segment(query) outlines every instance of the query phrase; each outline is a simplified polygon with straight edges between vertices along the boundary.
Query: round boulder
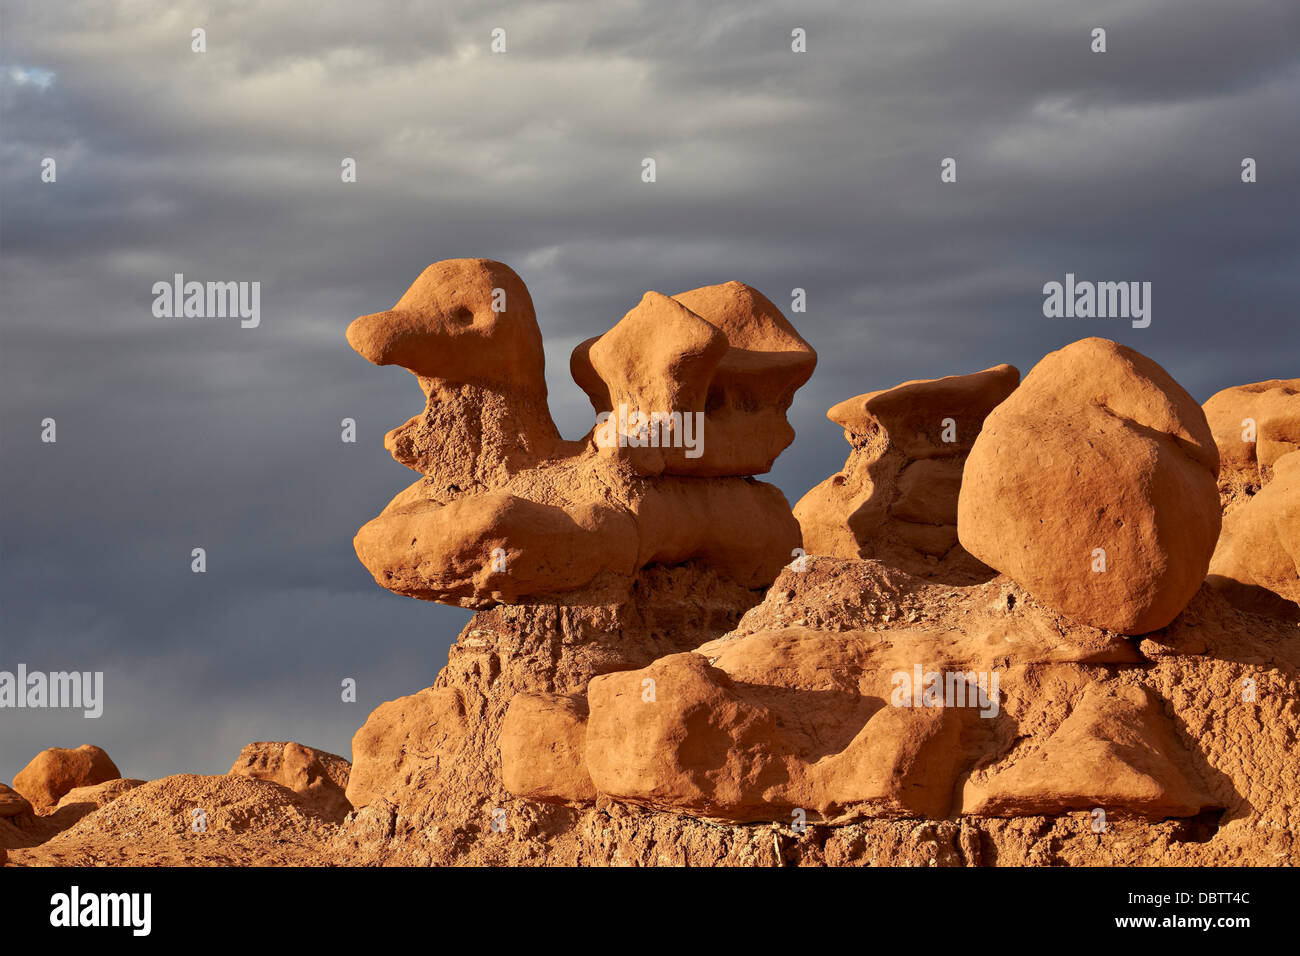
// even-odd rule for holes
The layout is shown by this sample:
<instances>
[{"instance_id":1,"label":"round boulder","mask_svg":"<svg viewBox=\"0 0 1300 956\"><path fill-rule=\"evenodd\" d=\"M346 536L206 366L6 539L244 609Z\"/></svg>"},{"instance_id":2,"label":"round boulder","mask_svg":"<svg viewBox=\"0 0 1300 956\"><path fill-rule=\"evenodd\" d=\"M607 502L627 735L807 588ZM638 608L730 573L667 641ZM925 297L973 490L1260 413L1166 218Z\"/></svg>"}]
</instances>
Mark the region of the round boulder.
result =
<instances>
[{"instance_id":1,"label":"round boulder","mask_svg":"<svg viewBox=\"0 0 1300 956\"><path fill-rule=\"evenodd\" d=\"M1012 578L1040 601L1077 622L1126 634L1143 634L1168 625L1202 585L1222 521L1216 484L1220 458L1204 412L1161 366L1135 351L1105 339L1089 337L1043 357L1009 398L989 414L964 466L958 505L959 542L975 557Z\"/></svg>"}]
</instances>

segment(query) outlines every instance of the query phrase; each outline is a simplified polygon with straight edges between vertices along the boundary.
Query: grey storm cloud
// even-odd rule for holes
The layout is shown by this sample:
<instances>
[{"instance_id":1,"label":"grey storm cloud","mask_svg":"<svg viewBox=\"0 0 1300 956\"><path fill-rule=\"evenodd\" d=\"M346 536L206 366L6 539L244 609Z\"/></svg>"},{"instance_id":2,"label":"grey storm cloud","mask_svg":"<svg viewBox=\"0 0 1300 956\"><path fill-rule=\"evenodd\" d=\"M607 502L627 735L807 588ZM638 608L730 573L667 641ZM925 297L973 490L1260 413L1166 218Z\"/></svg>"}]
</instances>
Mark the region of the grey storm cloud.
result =
<instances>
[{"instance_id":1,"label":"grey storm cloud","mask_svg":"<svg viewBox=\"0 0 1300 956\"><path fill-rule=\"evenodd\" d=\"M348 349L341 333L353 316L389 307L430 261L481 255L511 263L529 285L545 332L553 413L570 438L590 426L590 408L566 372L571 347L614 323L648 288L669 293L736 278L787 304L793 287L807 289L808 312L790 316L821 357L790 415L799 436L770 475L792 501L842 463L847 446L823 412L840 399L909 379L967 372L1005 361L1026 370L1047 351L1089 334L1113 336L1157 359L1200 400L1229 384L1297 374L1300 9L1293 0L1102 2L767 3L733 2L296 3L6 0L0 39L0 668L104 670L107 706L98 722L58 712L0 712L0 778L9 779L39 748L97 742L132 776L224 771L243 742L291 738L340 753L374 704L428 685L468 613L393 596L377 587L352 554L351 535L414 477L382 452L381 435L419 410L419 393L404 371L371 367ZM1042 285L1065 276L1153 283L1152 327L1042 317ZM262 282L262 325L153 317L151 286L179 272L192 279ZM341 418L357 419L359 444L339 442ZM190 550L207 549L209 572L191 574ZM57 419L58 444L39 442L43 418ZM358 703L339 701L342 678L358 680ZM1258 160L1259 182L1239 181L1244 156ZM957 184L938 181L945 156L958 161ZM1108 30L1106 54L1089 51L1092 28ZM340 182L342 158L357 160L359 182ZM489 52L493 28L506 29L507 53ZM57 183L40 182L43 158L57 159ZM640 181L642 158L657 160L657 182ZM807 53L790 51L793 28L807 30ZM207 53L190 52L193 28L206 30Z\"/></svg>"}]
</instances>

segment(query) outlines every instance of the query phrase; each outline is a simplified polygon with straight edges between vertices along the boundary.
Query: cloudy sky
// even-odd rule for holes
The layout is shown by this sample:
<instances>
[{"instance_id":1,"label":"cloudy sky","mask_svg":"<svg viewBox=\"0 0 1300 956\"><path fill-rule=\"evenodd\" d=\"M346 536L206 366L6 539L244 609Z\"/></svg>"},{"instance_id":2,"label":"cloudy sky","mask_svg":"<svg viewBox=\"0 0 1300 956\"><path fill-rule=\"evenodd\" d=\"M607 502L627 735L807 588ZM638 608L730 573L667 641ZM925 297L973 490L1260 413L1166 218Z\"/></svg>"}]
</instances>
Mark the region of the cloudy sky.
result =
<instances>
[{"instance_id":1,"label":"cloudy sky","mask_svg":"<svg viewBox=\"0 0 1300 956\"><path fill-rule=\"evenodd\" d=\"M348 0L245 2L4 0L0 60L0 669L105 671L107 706L98 722L59 711L0 711L0 779L8 780L40 748L99 743L130 776L225 771L246 741L293 739L348 756L351 735L377 703L430 684L468 613L394 596L377 587L352 553L351 535L415 476L385 454L381 436L422 407L409 374L371 366L348 349L342 332L353 316L390 307L427 263L475 255L509 262L530 286L546 341L553 414L568 438L587 430L591 408L566 373L573 345L608 328L650 288L667 294L736 278L788 307L793 287L807 289L808 313L790 316L821 357L790 415L799 436L771 475L792 502L842 463L846 447L824 409L862 391L1010 362L1025 371L1047 351L1087 334L1111 336L1156 358L1200 401L1227 385L1299 374L1300 5L1293 0L807 2L392 2L385 16ZM1043 317L1043 284L1070 272L1083 279L1152 282L1152 324ZM262 282L261 322L154 318L152 285L179 272L192 279ZM342 417L357 419L358 444L339 441ZM191 548L206 548L208 573L191 573ZM340 701L342 678L358 680L359 701ZM1258 183L1241 183L1242 158L1257 160ZM957 159L957 183L939 182L944 157ZM1092 28L1106 28L1107 53L1090 52ZM357 160L358 182L341 182L342 158ZM42 419L57 420L57 443L41 442ZM807 53L791 51L792 29L806 29ZM641 182L644 157L656 159L657 182ZM495 27L506 30L506 53L489 51ZM206 29L206 53L191 52L195 27ZM44 158L56 160L56 182L41 182Z\"/></svg>"}]
</instances>

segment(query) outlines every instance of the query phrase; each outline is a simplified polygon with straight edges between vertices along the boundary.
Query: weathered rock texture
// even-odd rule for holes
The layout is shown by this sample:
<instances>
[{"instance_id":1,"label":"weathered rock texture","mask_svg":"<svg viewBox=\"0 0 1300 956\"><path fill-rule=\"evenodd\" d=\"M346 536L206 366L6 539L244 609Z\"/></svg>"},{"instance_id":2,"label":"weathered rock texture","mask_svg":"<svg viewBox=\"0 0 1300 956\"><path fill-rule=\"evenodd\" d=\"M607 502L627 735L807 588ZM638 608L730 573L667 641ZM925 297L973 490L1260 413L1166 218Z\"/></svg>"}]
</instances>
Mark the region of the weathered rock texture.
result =
<instances>
[{"instance_id":1,"label":"weathered rock texture","mask_svg":"<svg viewBox=\"0 0 1300 956\"><path fill-rule=\"evenodd\" d=\"M841 427L852 450L842 470L807 492L794 507L807 553L846 558L875 558L925 578L954 583L976 583L996 573L973 557L958 542L957 507L965 460L988 414L1016 388L1020 375L1013 366L1001 365L978 373L905 383L886 390L861 395L832 406L826 416Z\"/></svg>"},{"instance_id":2,"label":"weathered rock texture","mask_svg":"<svg viewBox=\"0 0 1300 956\"><path fill-rule=\"evenodd\" d=\"M989 414L965 464L957 508L960 543L977 558L1011 577L1044 602L1080 623L1130 634L1143 634L1168 625L1202 585L1219 532L1221 519L1217 489L1218 455L1204 412L1158 364L1134 351L1104 339L1089 338L1049 354L1034 367L1013 395Z\"/></svg>"},{"instance_id":3,"label":"weathered rock texture","mask_svg":"<svg viewBox=\"0 0 1300 956\"><path fill-rule=\"evenodd\" d=\"M348 329L348 340L359 353L377 364L400 364L417 375L427 409L385 439L396 459L424 474L357 533L357 555L381 585L400 594L471 607L526 601L587 603L626 598L640 569L698 561L750 590L768 585L799 544L799 529L780 490L749 477L764 470L794 435L784 417L795 390L811 373L816 356L765 297L737 282L669 297L651 293L607 334L578 346L573 372L598 409L674 416L671 431L627 429L625 413L576 441L561 440L547 411L541 339L527 290L510 268L487 260L452 260L430 266L391 311L358 318ZM696 412L703 417L702 445L685 442Z\"/></svg>"},{"instance_id":4,"label":"weathered rock texture","mask_svg":"<svg viewBox=\"0 0 1300 956\"><path fill-rule=\"evenodd\" d=\"M1300 616L1300 453L1290 453L1276 460L1262 489L1227 511L1217 547L1210 564L1208 581L1234 602L1248 608L1295 619Z\"/></svg>"},{"instance_id":5,"label":"weathered rock texture","mask_svg":"<svg viewBox=\"0 0 1300 956\"><path fill-rule=\"evenodd\" d=\"M89 807L87 813L105 805L126 792L146 782L132 778L118 778L90 786L74 788L64 795L57 804L56 810L64 810L71 807Z\"/></svg>"},{"instance_id":6,"label":"weathered rock texture","mask_svg":"<svg viewBox=\"0 0 1300 956\"><path fill-rule=\"evenodd\" d=\"M123 794L146 782L141 780L130 778L119 778L91 786L74 788L62 797L53 810L41 821L57 832L61 832L69 828L86 816L113 801Z\"/></svg>"},{"instance_id":7,"label":"weathered rock texture","mask_svg":"<svg viewBox=\"0 0 1300 956\"><path fill-rule=\"evenodd\" d=\"M297 794L279 784L240 775L209 776L181 774L155 780L129 790L24 856L22 862L38 862L43 865L185 865L247 863L299 865L327 862L321 855L321 836L333 833L332 822L322 818Z\"/></svg>"},{"instance_id":8,"label":"weathered rock texture","mask_svg":"<svg viewBox=\"0 0 1300 956\"><path fill-rule=\"evenodd\" d=\"M0 784L0 819L6 819L21 815L29 815L33 813L33 808L30 802L21 794L4 784Z\"/></svg>"},{"instance_id":9,"label":"weathered rock texture","mask_svg":"<svg viewBox=\"0 0 1300 956\"><path fill-rule=\"evenodd\" d=\"M1272 380L1227 388L1217 393L1204 403L1203 408L1220 455L1219 487L1225 508L1241 498L1248 498L1266 484L1276 460L1300 448L1300 379Z\"/></svg>"},{"instance_id":10,"label":"weathered rock texture","mask_svg":"<svg viewBox=\"0 0 1300 956\"><path fill-rule=\"evenodd\" d=\"M85 745L76 749L52 748L37 755L15 778L15 789L0 784L0 848L7 849L40 846L142 781L118 778L116 767L101 748ZM35 797L30 801L25 794Z\"/></svg>"},{"instance_id":11,"label":"weathered rock texture","mask_svg":"<svg viewBox=\"0 0 1300 956\"><path fill-rule=\"evenodd\" d=\"M1203 405L1223 462L1218 483L1224 514L1223 527L1210 565L1208 581L1231 601L1242 607L1294 620L1300 617L1300 456L1295 449L1300 448L1300 379L1274 380L1223 389Z\"/></svg>"},{"instance_id":12,"label":"weathered rock texture","mask_svg":"<svg viewBox=\"0 0 1300 956\"><path fill-rule=\"evenodd\" d=\"M742 821L788 819L798 810L808 819L837 823L872 817L946 818L960 811L987 816L1049 814L1100 806L1114 813L1157 817L1193 816L1210 804L1184 746L1176 741L1154 693L1108 681L1097 685L1086 665L1137 665L1142 659L1129 642L1102 630L1060 627L1060 618L1029 603L1016 615L1017 595L1002 579L979 587L945 591L872 561L864 569L870 591L913 591L918 603L943 597L945 608L926 620L882 621L848 630L798 626L766 627L766 603L748 614L733 633L690 652L663 657L647 668L595 677L589 685L584 763L597 793L626 802L705 817ZM573 790L556 792L556 776L527 756L547 749L560 729L550 720L516 726L509 748L502 746L503 775L511 792L581 802L587 786L573 758L566 761ZM1079 703L1068 720L1038 749L1021 741L1034 739L1001 704L1033 693L1045 675L1076 685ZM989 794L960 801L958 781L971 772L1010 759L1012 769L995 774ZM855 565L817 560L808 575L849 577ZM577 709L561 737L573 754ZM932 696L924 695L927 674L937 675ZM777 585L801 574L790 569Z\"/></svg>"},{"instance_id":13,"label":"weathered rock texture","mask_svg":"<svg viewBox=\"0 0 1300 956\"><path fill-rule=\"evenodd\" d=\"M341 820L352 808L345 795L349 782L350 764L344 758L293 742L258 742L244 746L228 774L249 777L276 783L293 791L321 817Z\"/></svg>"},{"instance_id":14,"label":"weathered rock texture","mask_svg":"<svg viewBox=\"0 0 1300 956\"><path fill-rule=\"evenodd\" d=\"M1237 610L1207 587L1172 624L1139 641L1071 622L1004 576L970 588L928 583L876 561L810 558L803 572L787 567L764 599L732 626L689 609L698 587L682 579L650 581L641 592L665 617L649 628L641 608L511 607L478 613L462 633L434 687L414 697L447 704L397 702L381 707L358 735L354 756L360 772L368 754L384 750L386 784L363 796L330 851L356 861L430 864L1002 864L1275 863L1298 858L1292 828L1300 824L1289 742L1300 726L1296 687L1300 648L1294 624ZM998 672L998 714L985 718L969 707L894 707L892 675L918 663L929 672ZM938 772L912 778L913 740L937 743ZM928 736L926 724L957 715L960 734ZM1098 808L1105 812L1105 832L1093 833ZM644 699L646 677L655 678L653 702Z\"/></svg>"},{"instance_id":15,"label":"weathered rock texture","mask_svg":"<svg viewBox=\"0 0 1300 956\"><path fill-rule=\"evenodd\" d=\"M1209 803L1163 712L1161 699L1149 688L1112 682L1088 685L1070 715L1038 748L978 785L971 786L963 796L963 812L988 816L1020 816L1056 814L1099 807L1143 814L1154 818L1194 816Z\"/></svg>"}]
</instances>

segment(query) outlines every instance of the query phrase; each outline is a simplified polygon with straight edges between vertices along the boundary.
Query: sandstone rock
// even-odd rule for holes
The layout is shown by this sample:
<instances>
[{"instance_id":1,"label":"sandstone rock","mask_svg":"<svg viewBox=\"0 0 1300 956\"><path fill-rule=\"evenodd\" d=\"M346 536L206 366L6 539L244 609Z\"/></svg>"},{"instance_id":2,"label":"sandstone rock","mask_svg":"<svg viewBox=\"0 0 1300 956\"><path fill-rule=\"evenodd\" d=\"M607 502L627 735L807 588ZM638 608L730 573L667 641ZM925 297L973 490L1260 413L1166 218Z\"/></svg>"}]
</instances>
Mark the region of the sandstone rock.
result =
<instances>
[{"instance_id":1,"label":"sandstone rock","mask_svg":"<svg viewBox=\"0 0 1300 956\"><path fill-rule=\"evenodd\" d=\"M1019 381L1018 369L1004 363L976 373L948 376L940 379L908 381L888 389L867 393L837 404L828 411L827 417L845 429L849 436L886 435L910 459L923 459L969 452L988 414L1014 391Z\"/></svg>"},{"instance_id":2,"label":"sandstone rock","mask_svg":"<svg viewBox=\"0 0 1300 956\"><path fill-rule=\"evenodd\" d=\"M92 834L101 839L114 835L125 841L142 835L167 834L193 840L211 839L252 831L274 836L319 825L321 820L293 791L274 783L240 775L212 776L181 774L150 781L130 789L84 818L59 838L70 841Z\"/></svg>"},{"instance_id":3,"label":"sandstone rock","mask_svg":"<svg viewBox=\"0 0 1300 956\"><path fill-rule=\"evenodd\" d=\"M765 588L794 557L800 540L799 527L783 494L774 486L754 479L722 478L703 480L665 476L647 486L633 507L639 542L638 570L651 565L675 566L693 561L716 571L721 576L747 589Z\"/></svg>"},{"instance_id":4,"label":"sandstone rock","mask_svg":"<svg viewBox=\"0 0 1300 956\"><path fill-rule=\"evenodd\" d=\"M33 808L30 802L21 794L4 784L0 784L0 820L20 815L33 813Z\"/></svg>"},{"instance_id":5,"label":"sandstone rock","mask_svg":"<svg viewBox=\"0 0 1300 956\"><path fill-rule=\"evenodd\" d=\"M988 670L1016 665L1072 664L1095 666L1134 665L1144 660L1130 641L1116 634L1069 621L1003 575L978 585L954 586L923 580L879 561L810 557L802 571L793 566L784 569L762 602L747 611L730 632L697 648L701 653L751 635L803 627L826 636L825 646L841 656L857 644L838 644L838 635L873 633L869 646L879 669L909 669L916 661L928 666L941 663L964 669ZM892 633L906 634L906 643L893 641Z\"/></svg>"},{"instance_id":6,"label":"sandstone rock","mask_svg":"<svg viewBox=\"0 0 1300 956\"><path fill-rule=\"evenodd\" d=\"M305 804L327 819L341 820L352 808L345 795L349 780L350 764L344 758L293 742L257 742L244 746L228 774L251 777L280 784L300 795Z\"/></svg>"},{"instance_id":7,"label":"sandstone rock","mask_svg":"<svg viewBox=\"0 0 1300 956\"><path fill-rule=\"evenodd\" d=\"M336 827L305 811L297 795L273 783L220 776L161 787L127 813L119 806L140 787L53 838L15 829L0 818L0 841L16 865L269 865L1004 866L1283 865L1300 862L1291 834L1300 826L1293 753L1299 726L1292 693L1300 656L1294 625L1233 609L1211 588L1202 588L1172 625L1137 642L1069 621L1005 576L963 588L925 581L878 562L812 557L803 569L785 568L763 601L736 620L755 597L699 567L655 568L641 577L631 601L600 606L501 605L473 615L438 679L438 688L460 694L468 720L454 747L408 747L389 791ZM735 685L766 682L769 697L786 684L835 688L856 660L866 670L910 646L927 665L948 649L972 668L1000 671L1001 714L974 724L978 738L962 750L979 756L969 781L978 786L1042 749L1094 686L1142 686L1158 697L1164 727L1176 731L1169 758L1207 799L1197 816L1160 818L1107 804L1108 833L1092 833L1090 807L1035 816L855 817L828 824L812 812L802 833L771 809L771 827L643 807L598 794L595 804L518 799L505 791L498 739L509 702L519 693L581 694L592 675L639 669L661 658L710 644L739 646L729 658L710 647L705 657ZM228 806L207 836L189 832L187 814L199 798ZM1258 701L1246 704L1236 690L1246 677L1258 684ZM231 784L260 788L232 793Z\"/></svg>"},{"instance_id":8,"label":"sandstone rock","mask_svg":"<svg viewBox=\"0 0 1300 956\"><path fill-rule=\"evenodd\" d=\"M1066 643L1036 611L1020 626L998 622L994 609L967 605L960 630L900 627L879 631L820 631L799 627L734 633L699 647L693 654L670 655L643 669L595 677L588 687L587 769L598 793L615 799L709 818L746 821L787 819L798 808L811 818L841 824L854 819L900 816L946 817L958 775L1008 744L1016 730L1000 714L1003 690L1023 696L1049 663L1066 669L1076 689L1088 680L1076 661L1135 661L1132 651L1121 643L1102 651L1108 640L1099 632L1094 642ZM556 731L536 720L530 746L539 749Z\"/></svg>"},{"instance_id":9,"label":"sandstone rock","mask_svg":"<svg viewBox=\"0 0 1300 956\"><path fill-rule=\"evenodd\" d=\"M795 507L806 552L848 558L876 558L923 577L961 584L988 579L994 572L970 556L957 542L957 503L965 458L981 428L986 415L1015 389L1020 376L1013 366L1002 365L976 373L933 380L907 382L893 388L864 394L831 407L826 416L841 426L852 450L842 470L807 492Z\"/></svg>"},{"instance_id":10,"label":"sandstone rock","mask_svg":"<svg viewBox=\"0 0 1300 956\"><path fill-rule=\"evenodd\" d=\"M517 799L504 786L502 728L511 703L519 693L582 695L592 675L643 667L659 657L695 647L733 628L743 612L762 597L695 563L675 567L653 566L642 572L632 593L601 604L537 604L499 605L476 613L453 645L434 688L379 706L353 741L354 766L348 795L357 807L391 807L397 819L387 825L358 813L340 838L351 859L378 863L393 858L416 863L500 865L532 858L546 842L561 840L543 854L548 862L575 863L577 844L561 836L577 801ZM609 858L584 840L582 854L590 860ZM499 810L507 811L503 830L492 828ZM377 832L405 834L381 840ZM598 827L590 832L593 840L601 840Z\"/></svg>"},{"instance_id":11,"label":"sandstone rock","mask_svg":"<svg viewBox=\"0 0 1300 956\"><path fill-rule=\"evenodd\" d=\"M458 493L491 487L551 454L560 439L547 407L542 340L530 296L522 280L506 265L483 258L439 261L425 270L392 310L358 318L347 328L348 343L362 356L379 365L397 364L414 373L426 400L424 412L385 435L385 445L395 459L431 479L441 500Z\"/></svg>"},{"instance_id":12,"label":"sandstone rock","mask_svg":"<svg viewBox=\"0 0 1300 956\"><path fill-rule=\"evenodd\" d=\"M813 557L782 569L799 537L783 531L784 498L743 474L674 471L673 455L595 448L594 432L578 442L515 442L510 428L484 427L475 406L496 403L498 422L521 397L504 382L477 384L421 377L427 408L389 447L424 475L358 535L358 554L386 588L478 608L432 688L379 707L356 736L349 795L358 807L332 845L348 859L376 863L868 863L1028 863L1265 858L1294 814L1265 795L1287 790L1285 687L1299 662L1281 622L1232 610L1213 588L1193 588L1185 612L1140 643L1085 620L1035 577L999 574L963 551L970 469L990 428L1003 415L1001 465L1047 481L1053 494L1021 495L1038 517L1078 513L1064 529L1110 528L1120 537L1120 558L1143 569L1115 604L1171 605L1209 525L1166 502L1212 500L1217 456L1200 412L1153 362L1094 339L1045 359L1017 392L1010 367L874 393L833 410L853 448L843 474L859 482L820 526L845 558ZM784 408L756 371L772 358L805 363L797 343L740 346L744 317L760 311L741 286L717 295L740 319L718 320L702 299L649 295L606 335L579 346L571 367L597 409L634 402L705 411L709 440L764 422L773 444L755 444L751 461L767 466L785 444ZM1131 858L1090 832L1084 813L1100 798L1115 817L1151 817ZM894 698L897 679L918 670L951 693L909 708ZM1261 760L1240 743L1255 725L1282 728ZM1222 691L1248 676L1262 688L1258 704L1243 708ZM1218 806L1245 823L1205 847ZM1069 538L1054 527L1020 539L1044 552ZM1115 472L1117 493L1108 499L1096 460ZM1063 757L1077 747L1090 770L1082 773ZM790 830L802 809L813 836ZM981 701L980 679L997 687Z\"/></svg>"},{"instance_id":13,"label":"sandstone rock","mask_svg":"<svg viewBox=\"0 0 1300 956\"><path fill-rule=\"evenodd\" d=\"M75 788L64 794L53 811L42 819L52 831L61 832L73 826L81 819L146 781L127 778L118 778L95 785Z\"/></svg>"},{"instance_id":14,"label":"sandstone rock","mask_svg":"<svg viewBox=\"0 0 1300 956\"><path fill-rule=\"evenodd\" d=\"M588 395L597 413L616 412L621 404L631 411L701 413L705 416L702 455L690 458L682 448L621 448L614 451L632 461L639 473L709 476L754 475L769 471L775 458L795 437L785 417L796 390L812 375L817 356L772 303L758 291L737 281L683 292L670 298L652 291L609 332L579 344L571 358L572 376Z\"/></svg>"},{"instance_id":15,"label":"sandstone rock","mask_svg":"<svg viewBox=\"0 0 1300 956\"><path fill-rule=\"evenodd\" d=\"M699 653L667 656L643 670L595 677L588 689L591 714L587 732L587 764L597 790L621 800L705 817L738 820L788 820L800 808L810 818L841 820L864 816L945 816L963 755L961 743L965 715L950 707L899 709L845 686L816 689L735 681ZM747 646L773 636L754 636L728 651L743 656Z\"/></svg>"},{"instance_id":16,"label":"sandstone rock","mask_svg":"<svg viewBox=\"0 0 1300 956\"><path fill-rule=\"evenodd\" d=\"M1300 448L1300 379L1275 380L1225 388L1206 401L1203 408L1220 455L1219 487L1226 504L1242 494L1251 494L1262 486L1275 462L1282 456Z\"/></svg>"},{"instance_id":17,"label":"sandstone rock","mask_svg":"<svg viewBox=\"0 0 1300 956\"><path fill-rule=\"evenodd\" d=\"M0 846L11 848L28 847L44 843L53 836L71 827L84 817L143 781L118 779L88 786L73 788L63 795L55 806L42 807L39 816L29 802L12 790L0 784Z\"/></svg>"},{"instance_id":18,"label":"sandstone rock","mask_svg":"<svg viewBox=\"0 0 1300 956\"><path fill-rule=\"evenodd\" d=\"M676 300L655 292L646 292L640 303L604 334L578 347L573 364L575 379L599 382L597 411L610 412L622 403L635 410L703 412L713 374L729 347L727 335ZM581 364L584 357L589 366Z\"/></svg>"},{"instance_id":19,"label":"sandstone rock","mask_svg":"<svg viewBox=\"0 0 1300 956\"><path fill-rule=\"evenodd\" d=\"M83 745L75 749L51 748L36 755L14 778L13 788L25 797L40 811L56 805L61 797L74 788L93 785L121 777L120 773L103 749L90 745Z\"/></svg>"},{"instance_id":20,"label":"sandstone rock","mask_svg":"<svg viewBox=\"0 0 1300 956\"><path fill-rule=\"evenodd\" d=\"M649 458L598 447L597 429L580 441L563 441L553 429L541 380L540 334L521 281L503 265L484 260L457 260L431 265L393 311L360 318L349 328L349 343L373 362L403 364L418 375L427 399L425 413L390 434L387 444L397 459L425 474L358 531L354 544L358 557L381 586L408 596L477 608L523 601L593 603L628 594L646 565L704 563L749 589L767 585L799 546L799 529L780 490L746 476L768 466L793 435L783 417L795 390L809 375L816 357L765 298L737 283L682 294L705 313L698 314L677 300L651 293L611 331L582 351L597 364L574 364L582 385L616 403L649 405L648 411L699 411L716 419L705 446L718 451L682 467L675 450L648 449ZM493 318L488 287L499 281L514 309ZM497 338L502 368L491 368Z\"/></svg>"},{"instance_id":21,"label":"sandstone rock","mask_svg":"<svg viewBox=\"0 0 1300 956\"><path fill-rule=\"evenodd\" d=\"M415 694L382 704L371 713L352 741L352 768L347 787L347 798L352 806L360 808L393 791L412 786L414 774L433 774L438 771L441 757L453 755L467 732L468 721L462 696L457 690L428 688Z\"/></svg>"},{"instance_id":22,"label":"sandstone rock","mask_svg":"<svg viewBox=\"0 0 1300 956\"><path fill-rule=\"evenodd\" d=\"M1235 604L1265 613L1278 614L1293 619L1300 615L1300 453L1292 453L1275 460L1272 471L1272 480L1259 492L1226 515L1218 544L1210 564L1208 582L1229 597Z\"/></svg>"},{"instance_id":23,"label":"sandstone rock","mask_svg":"<svg viewBox=\"0 0 1300 956\"><path fill-rule=\"evenodd\" d=\"M515 485L521 493L490 492L456 500L445 506L422 496L424 488L417 483L359 531L353 543L358 556L381 586L407 596L476 608L523 601L600 603L612 594L626 596L639 572L650 564L672 566L694 561L704 563L749 589L770 583L799 545L799 529L781 492L769 484L738 478L698 480L669 477L627 485L624 501L612 500L618 485L604 483L603 465L589 455L572 468L556 468L546 481L526 488ZM574 470L589 463L601 481Z\"/></svg>"},{"instance_id":24,"label":"sandstone rock","mask_svg":"<svg viewBox=\"0 0 1300 956\"><path fill-rule=\"evenodd\" d=\"M787 568L774 589L780 596L753 609L733 632L687 653L670 654L641 669L596 676L589 684L585 756L575 753L584 715L572 696L519 694L501 738L503 776L511 793L574 803L613 800L720 821L788 820L801 810L807 819L842 825L854 820L907 816L946 817L958 777L974 766L994 766L969 787L965 812L987 815L1058 814L1100 805L1112 813L1161 817L1193 815L1211 804L1150 690L1099 685L1090 667L1138 662L1132 646L1108 632L1072 625L995 581L975 588L943 589L877 563L817 560L802 573ZM764 630L778 607L801 612L799 591L828 611L841 590L826 568L844 581L844 594L913 592L924 606L945 608L930 625L885 622L878 630L818 630L799 625ZM1068 765L1074 750L1084 754L1085 771Z\"/></svg>"},{"instance_id":25,"label":"sandstone rock","mask_svg":"<svg viewBox=\"0 0 1300 956\"><path fill-rule=\"evenodd\" d=\"M1008 399L989 414L965 464L959 500L958 529L961 543L973 556L1010 576L1043 601L1079 622L1128 634L1142 634L1167 625L1189 601L1203 580L1221 526L1216 481L1218 453L1201 409L1162 368L1142 355L1105 339L1083 339L1043 358Z\"/></svg>"},{"instance_id":26,"label":"sandstone rock","mask_svg":"<svg viewBox=\"0 0 1300 956\"><path fill-rule=\"evenodd\" d=\"M514 795L532 800L571 802L591 802L597 794L585 766L587 703L583 696L524 692L514 696L503 722L499 739L503 786Z\"/></svg>"},{"instance_id":27,"label":"sandstone rock","mask_svg":"<svg viewBox=\"0 0 1300 956\"><path fill-rule=\"evenodd\" d=\"M543 347L531 298L522 280L507 265L487 259L451 259L429 265L390 311L359 317L347 328L347 340L354 350L377 365L400 365L421 378L495 386L507 392L529 391L546 396Z\"/></svg>"},{"instance_id":28,"label":"sandstone rock","mask_svg":"<svg viewBox=\"0 0 1300 956\"><path fill-rule=\"evenodd\" d=\"M629 579L635 568L637 541L635 526L626 510L592 502L561 507L502 492L488 492L441 505L434 501L396 502L359 530L354 542L358 557L384 588L409 596L452 603L516 603L521 597L555 595L590 585L605 571Z\"/></svg>"},{"instance_id":29,"label":"sandstone rock","mask_svg":"<svg viewBox=\"0 0 1300 956\"><path fill-rule=\"evenodd\" d=\"M130 778L118 778L90 786L74 788L62 796L58 802L57 809L62 810L72 807L88 807L93 810L105 805L130 790L144 783L146 781Z\"/></svg>"},{"instance_id":30,"label":"sandstone rock","mask_svg":"<svg viewBox=\"0 0 1300 956\"><path fill-rule=\"evenodd\" d=\"M962 812L976 815L1009 816L1047 815L1100 808L1110 815L1117 811L1154 817L1193 816L1211 803L1200 787L1154 693L1143 687L1094 684L1088 686L1071 714L1038 749L1014 761L982 784L967 785L963 797Z\"/></svg>"}]
</instances>

